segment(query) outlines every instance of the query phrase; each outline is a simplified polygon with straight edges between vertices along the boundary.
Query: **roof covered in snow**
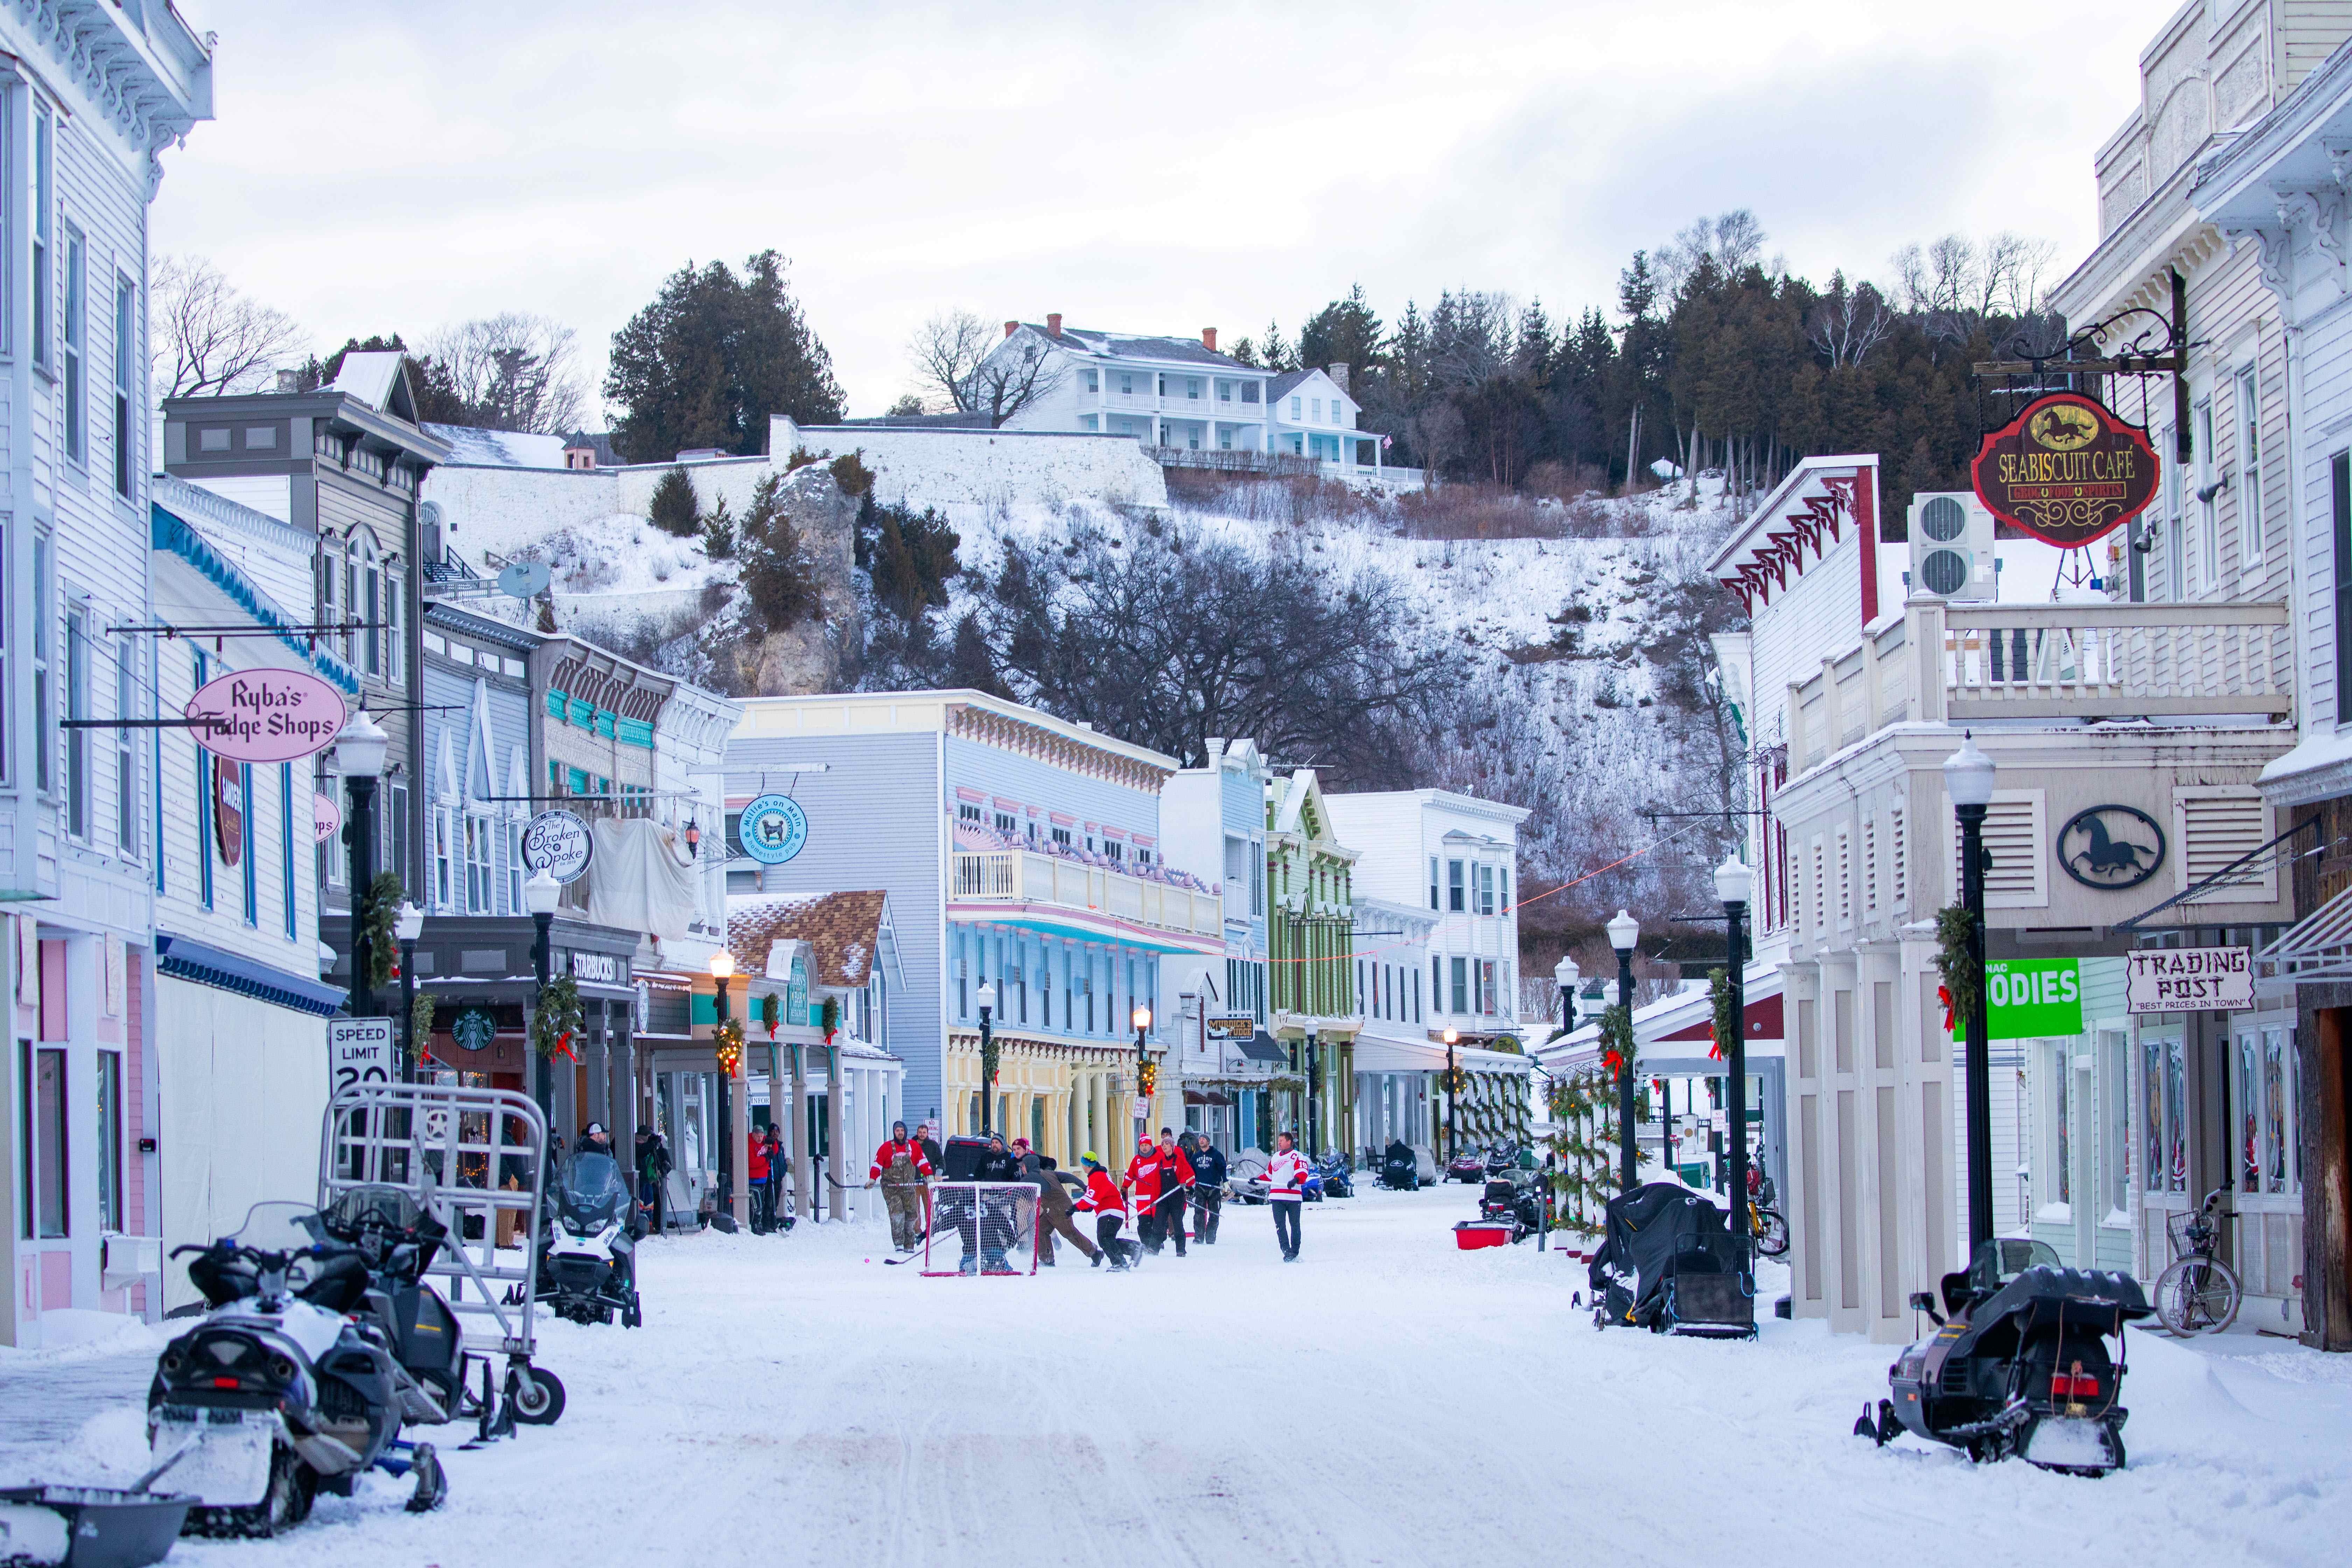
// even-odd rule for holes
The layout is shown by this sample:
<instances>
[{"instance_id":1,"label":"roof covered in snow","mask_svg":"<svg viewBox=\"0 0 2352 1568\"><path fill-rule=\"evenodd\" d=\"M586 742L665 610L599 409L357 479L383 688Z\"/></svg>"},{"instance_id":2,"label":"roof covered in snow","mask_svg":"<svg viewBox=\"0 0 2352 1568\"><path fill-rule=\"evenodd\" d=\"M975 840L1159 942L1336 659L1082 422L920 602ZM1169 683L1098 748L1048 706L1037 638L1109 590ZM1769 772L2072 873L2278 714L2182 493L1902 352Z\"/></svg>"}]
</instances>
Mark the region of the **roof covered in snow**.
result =
<instances>
[{"instance_id":1,"label":"roof covered in snow","mask_svg":"<svg viewBox=\"0 0 2352 1568\"><path fill-rule=\"evenodd\" d=\"M396 351L355 351L346 353L331 390L346 394L380 411L404 414L407 411L387 406L400 376L405 353Z\"/></svg>"},{"instance_id":2,"label":"roof covered in snow","mask_svg":"<svg viewBox=\"0 0 2352 1568\"><path fill-rule=\"evenodd\" d=\"M563 437L433 423L424 424L421 427L450 447L449 464L558 469L565 468L564 452L570 441Z\"/></svg>"},{"instance_id":3,"label":"roof covered in snow","mask_svg":"<svg viewBox=\"0 0 2352 1568\"><path fill-rule=\"evenodd\" d=\"M1170 361L1247 371L1255 369L1228 355L1210 349L1198 338L1137 335L1066 327L1057 337L1042 325L1024 323L1027 330L1069 348L1105 358L1160 362Z\"/></svg>"},{"instance_id":4,"label":"roof covered in snow","mask_svg":"<svg viewBox=\"0 0 2352 1568\"><path fill-rule=\"evenodd\" d=\"M802 895L739 894L729 900L728 944L740 970L755 974L766 973L771 944L778 941L807 942L815 958L815 985L838 989L856 989L867 984L887 934L887 893L874 889Z\"/></svg>"}]
</instances>

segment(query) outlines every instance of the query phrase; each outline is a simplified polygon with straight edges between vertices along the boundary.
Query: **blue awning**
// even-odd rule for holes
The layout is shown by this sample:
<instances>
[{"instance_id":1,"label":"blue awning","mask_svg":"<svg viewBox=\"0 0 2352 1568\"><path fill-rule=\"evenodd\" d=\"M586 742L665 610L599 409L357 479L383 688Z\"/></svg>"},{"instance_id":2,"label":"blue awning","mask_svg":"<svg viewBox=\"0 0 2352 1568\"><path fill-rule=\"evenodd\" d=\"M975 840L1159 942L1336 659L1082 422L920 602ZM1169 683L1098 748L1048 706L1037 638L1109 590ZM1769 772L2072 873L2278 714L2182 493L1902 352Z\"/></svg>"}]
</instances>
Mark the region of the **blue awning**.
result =
<instances>
[{"instance_id":1,"label":"blue awning","mask_svg":"<svg viewBox=\"0 0 2352 1568\"><path fill-rule=\"evenodd\" d=\"M346 991L212 945L159 931L155 939L158 974L210 985L293 1010L322 1017L335 1014L346 1001Z\"/></svg>"},{"instance_id":2,"label":"blue awning","mask_svg":"<svg viewBox=\"0 0 2352 1568\"><path fill-rule=\"evenodd\" d=\"M357 674L347 663L316 646L317 637L290 630L291 622L245 574L212 547L195 528L158 503L151 503L151 548L173 553L205 577L263 627L276 631L278 640L323 677L346 693L356 697L360 689Z\"/></svg>"}]
</instances>

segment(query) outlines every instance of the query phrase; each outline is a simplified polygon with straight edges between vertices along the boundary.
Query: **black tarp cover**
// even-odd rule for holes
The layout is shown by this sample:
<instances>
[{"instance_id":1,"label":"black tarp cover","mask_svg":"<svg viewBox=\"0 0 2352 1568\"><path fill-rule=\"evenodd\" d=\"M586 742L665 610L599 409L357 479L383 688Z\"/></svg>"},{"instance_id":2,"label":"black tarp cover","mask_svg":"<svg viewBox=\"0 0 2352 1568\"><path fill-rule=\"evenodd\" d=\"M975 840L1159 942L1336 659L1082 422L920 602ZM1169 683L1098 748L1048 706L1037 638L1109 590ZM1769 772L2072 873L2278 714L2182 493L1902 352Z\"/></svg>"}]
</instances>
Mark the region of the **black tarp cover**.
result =
<instances>
[{"instance_id":1,"label":"black tarp cover","mask_svg":"<svg viewBox=\"0 0 2352 1568\"><path fill-rule=\"evenodd\" d=\"M1597 1300L1612 1281L1634 1280L1634 1321L1648 1323L1663 1310L1664 1285L1679 1267L1719 1274L1738 1268L1738 1240L1727 1231L1725 1214L1705 1195L1678 1183L1652 1183L1610 1201L1606 1208L1606 1239L1590 1264L1589 1279Z\"/></svg>"}]
</instances>

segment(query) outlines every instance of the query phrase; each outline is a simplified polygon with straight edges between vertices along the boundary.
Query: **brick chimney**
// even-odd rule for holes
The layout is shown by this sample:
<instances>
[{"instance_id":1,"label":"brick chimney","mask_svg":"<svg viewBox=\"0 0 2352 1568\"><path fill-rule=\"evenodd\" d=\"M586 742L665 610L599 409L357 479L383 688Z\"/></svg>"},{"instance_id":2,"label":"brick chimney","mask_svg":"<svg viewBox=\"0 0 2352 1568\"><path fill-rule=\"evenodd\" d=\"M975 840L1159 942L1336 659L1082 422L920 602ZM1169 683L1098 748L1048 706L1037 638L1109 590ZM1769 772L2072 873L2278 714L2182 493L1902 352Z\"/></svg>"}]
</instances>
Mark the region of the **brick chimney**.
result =
<instances>
[{"instance_id":1,"label":"brick chimney","mask_svg":"<svg viewBox=\"0 0 2352 1568\"><path fill-rule=\"evenodd\" d=\"M1349 364L1343 363L1338 363L1326 366L1326 374L1343 395L1349 392Z\"/></svg>"},{"instance_id":2,"label":"brick chimney","mask_svg":"<svg viewBox=\"0 0 2352 1568\"><path fill-rule=\"evenodd\" d=\"M1009 320L1003 323L1005 338L1010 338L1018 330L1019 324L1018 321Z\"/></svg>"},{"instance_id":3,"label":"brick chimney","mask_svg":"<svg viewBox=\"0 0 2352 1568\"><path fill-rule=\"evenodd\" d=\"M1062 315L1058 312L1050 312L1045 318L1048 335L1057 340L1062 336Z\"/></svg>"},{"instance_id":4,"label":"brick chimney","mask_svg":"<svg viewBox=\"0 0 2352 1568\"><path fill-rule=\"evenodd\" d=\"M1213 353L1217 351L1217 328L1208 327L1202 330L1202 339L1204 348Z\"/></svg>"}]
</instances>

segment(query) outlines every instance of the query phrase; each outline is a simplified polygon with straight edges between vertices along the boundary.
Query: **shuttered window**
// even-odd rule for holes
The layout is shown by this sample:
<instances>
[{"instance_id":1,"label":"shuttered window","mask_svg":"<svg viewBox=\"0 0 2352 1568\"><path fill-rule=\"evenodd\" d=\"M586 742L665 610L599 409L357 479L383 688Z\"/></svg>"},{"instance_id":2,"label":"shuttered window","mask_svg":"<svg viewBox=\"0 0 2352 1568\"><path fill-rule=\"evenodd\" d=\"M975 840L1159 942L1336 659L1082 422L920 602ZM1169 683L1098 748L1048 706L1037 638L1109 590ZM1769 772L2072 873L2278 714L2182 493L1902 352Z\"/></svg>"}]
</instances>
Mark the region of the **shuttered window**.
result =
<instances>
[{"instance_id":1,"label":"shuttered window","mask_svg":"<svg viewBox=\"0 0 2352 1568\"><path fill-rule=\"evenodd\" d=\"M2176 791L2173 814L2179 891L2186 892L2223 873L2232 863L2262 847L2273 837L2268 805L2252 790L2215 787ZM2276 860L2274 855L2239 868L2221 882L2196 893L2191 902L2272 902L2278 897Z\"/></svg>"},{"instance_id":2,"label":"shuttered window","mask_svg":"<svg viewBox=\"0 0 2352 1568\"><path fill-rule=\"evenodd\" d=\"M1906 865L1907 849L1905 834L1904 809L1898 805L1889 815L1890 903L1897 917L1901 918L1907 908Z\"/></svg>"},{"instance_id":3,"label":"shuttered window","mask_svg":"<svg viewBox=\"0 0 2352 1568\"><path fill-rule=\"evenodd\" d=\"M1837 922L1841 929L1852 927L1853 908L1851 839L1848 831L1842 826L1836 836Z\"/></svg>"},{"instance_id":4,"label":"shuttered window","mask_svg":"<svg viewBox=\"0 0 2352 1568\"><path fill-rule=\"evenodd\" d=\"M1875 917L1880 908L1879 866L1877 857L1877 823L1875 817L1864 817L1862 826L1862 845L1861 857L1864 884L1864 907L1866 915Z\"/></svg>"},{"instance_id":5,"label":"shuttered window","mask_svg":"<svg viewBox=\"0 0 2352 1568\"><path fill-rule=\"evenodd\" d=\"M2042 791L1997 792L1988 809L1982 832L1987 858L1984 879L1987 908L2042 907L2048 902L2044 869ZM1956 903L1961 884L1960 841L1957 816L1952 817L1953 881Z\"/></svg>"}]
</instances>

